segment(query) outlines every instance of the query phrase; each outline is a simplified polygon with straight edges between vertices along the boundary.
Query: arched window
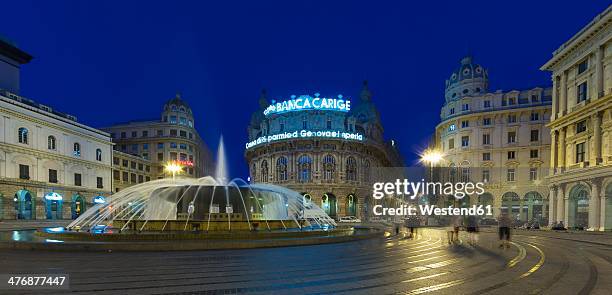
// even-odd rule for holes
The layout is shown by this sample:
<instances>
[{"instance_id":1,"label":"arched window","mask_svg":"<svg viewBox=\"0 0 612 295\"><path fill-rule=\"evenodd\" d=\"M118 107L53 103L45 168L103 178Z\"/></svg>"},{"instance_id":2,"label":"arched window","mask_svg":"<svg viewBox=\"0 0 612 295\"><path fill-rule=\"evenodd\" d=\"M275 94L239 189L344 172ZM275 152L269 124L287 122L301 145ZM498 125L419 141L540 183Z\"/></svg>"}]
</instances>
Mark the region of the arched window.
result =
<instances>
[{"instance_id":1,"label":"arched window","mask_svg":"<svg viewBox=\"0 0 612 295\"><path fill-rule=\"evenodd\" d=\"M364 174L364 182L369 182L371 178L370 163L367 159L364 163L363 176Z\"/></svg>"},{"instance_id":2,"label":"arched window","mask_svg":"<svg viewBox=\"0 0 612 295\"><path fill-rule=\"evenodd\" d=\"M18 139L19 143L26 144L28 144L28 129L23 127L22 127L18 129Z\"/></svg>"},{"instance_id":3,"label":"arched window","mask_svg":"<svg viewBox=\"0 0 612 295\"><path fill-rule=\"evenodd\" d=\"M102 161L102 150L100 149L96 149L96 160L98 161Z\"/></svg>"},{"instance_id":4,"label":"arched window","mask_svg":"<svg viewBox=\"0 0 612 295\"><path fill-rule=\"evenodd\" d=\"M48 136L48 149L51 150L55 150L56 148L56 138L53 136Z\"/></svg>"},{"instance_id":5,"label":"arched window","mask_svg":"<svg viewBox=\"0 0 612 295\"><path fill-rule=\"evenodd\" d=\"M285 157L281 157L277 159L276 172L277 181L286 181L287 179L287 158Z\"/></svg>"},{"instance_id":6,"label":"arched window","mask_svg":"<svg viewBox=\"0 0 612 295\"><path fill-rule=\"evenodd\" d=\"M298 178L300 182L307 182L311 181L312 167L312 160L309 156L305 155L303 155L298 158Z\"/></svg>"},{"instance_id":7,"label":"arched window","mask_svg":"<svg viewBox=\"0 0 612 295\"><path fill-rule=\"evenodd\" d=\"M266 160L264 160L261 165L261 182L268 182L268 164Z\"/></svg>"},{"instance_id":8,"label":"arched window","mask_svg":"<svg viewBox=\"0 0 612 295\"><path fill-rule=\"evenodd\" d=\"M451 183L455 183L457 179L457 168L455 164L453 163L451 163L449 167L449 180Z\"/></svg>"},{"instance_id":9,"label":"arched window","mask_svg":"<svg viewBox=\"0 0 612 295\"><path fill-rule=\"evenodd\" d=\"M335 158L331 155L326 155L323 160L323 167L324 175L323 173L324 180L333 180L334 176L335 168Z\"/></svg>"},{"instance_id":10,"label":"arched window","mask_svg":"<svg viewBox=\"0 0 612 295\"><path fill-rule=\"evenodd\" d=\"M81 148L79 143L74 143L73 148L73 154L76 156L81 156Z\"/></svg>"},{"instance_id":11,"label":"arched window","mask_svg":"<svg viewBox=\"0 0 612 295\"><path fill-rule=\"evenodd\" d=\"M177 106L175 105L171 105L171 110L173 111L177 111Z\"/></svg>"},{"instance_id":12,"label":"arched window","mask_svg":"<svg viewBox=\"0 0 612 295\"><path fill-rule=\"evenodd\" d=\"M357 179L357 168L356 161L354 157L348 157L346 163L346 179L349 181L356 181Z\"/></svg>"}]
</instances>

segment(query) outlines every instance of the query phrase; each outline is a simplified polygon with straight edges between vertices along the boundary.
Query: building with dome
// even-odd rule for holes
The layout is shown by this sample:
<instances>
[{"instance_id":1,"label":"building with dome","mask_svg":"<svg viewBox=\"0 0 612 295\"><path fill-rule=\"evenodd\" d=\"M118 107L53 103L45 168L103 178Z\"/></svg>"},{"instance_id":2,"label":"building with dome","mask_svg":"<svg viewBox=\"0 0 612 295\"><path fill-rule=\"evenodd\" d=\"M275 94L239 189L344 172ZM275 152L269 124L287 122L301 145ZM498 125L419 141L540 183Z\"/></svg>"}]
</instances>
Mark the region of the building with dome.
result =
<instances>
[{"instance_id":1,"label":"building with dome","mask_svg":"<svg viewBox=\"0 0 612 295\"><path fill-rule=\"evenodd\" d=\"M612 5L595 17L591 22L553 52L553 57L540 68L552 73L553 89L552 117L549 124L553 145L550 164L553 172L550 176L551 214L556 221L563 221L565 225L571 228L580 228L592 230L612 230Z\"/></svg>"},{"instance_id":2,"label":"building with dome","mask_svg":"<svg viewBox=\"0 0 612 295\"><path fill-rule=\"evenodd\" d=\"M435 149L443 153L443 160L437 165L442 167L440 175L444 181L459 182L485 182L486 192L479 196L467 196L461 200L455 201L453 197L442 197L432 201L444 205L454 204L463 206L479 204L493 206L495 215L506 211L516 219L524 221L538 220L543 224L548 224L548 190L546 178L549 172L550 142L550 131L546 125L551 117L551 105L552 89L539 87L524 90L500 91L490 92L488 70L474 61L470 55L462 58L457 69L453 71L445 85L445 101L440 114L441 122L436 126L435 141Z\"/></svg>"},{"instance_id":3,"label":"building with dome","mask_svg":"<svg viewBox=\"0 0 612 295\"><path fill-rule=\"evenodd\" d=\"M115 164L113 175L115 185L112 190L116 192L122 188L151 179L165 178L172 175L165 171L165 166L169 163L177 163L184 167L182 174L188 177L202 177L210 174L212 170L212 157L208 147L195 128L195 122L192 110L186 102L178 93L174 98L167 101L164 105L159 119L142 121L132 121L111 126L102 129L110 133L113 140L116 160L120 165Z\"/></svg>"},{"instance_id":4,"label":"building with dome","mask_svg":"<svg viewBox=\"0 0 612 295\"><path fill-rule=\"evenodd\" d=\"M314 202L326 211L331 217L352 216L366 219L373 203L371 196L373 177L372 172L374 167L402 167L403 163L395 141L385 141L379 113L372 100L372 95L368 88L367 82L364 83L359 100L355 101L350 98L340 95L328 97L316 93L312 95L293 95L288 99L267 100L266 91L262 92L259 102L260 107L252 116L248 129L248 141L246 145L245 157L250 168L250 182L271 183L287 187L302 193L306 202Z\"/></svg>"}]
</instances>

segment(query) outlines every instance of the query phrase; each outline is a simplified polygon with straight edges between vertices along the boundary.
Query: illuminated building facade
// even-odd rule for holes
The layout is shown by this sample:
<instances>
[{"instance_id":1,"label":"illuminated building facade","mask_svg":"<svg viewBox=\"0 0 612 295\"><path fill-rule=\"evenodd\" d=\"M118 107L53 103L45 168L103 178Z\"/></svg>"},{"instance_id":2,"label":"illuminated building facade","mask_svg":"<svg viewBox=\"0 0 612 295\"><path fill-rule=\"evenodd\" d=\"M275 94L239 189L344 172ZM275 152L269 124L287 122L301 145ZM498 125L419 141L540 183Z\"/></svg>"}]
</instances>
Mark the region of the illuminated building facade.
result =
<instances>
[{"instance_id":1,"label":"illuminated building facade","mask_svg":"<svg viewBox=\"0 0 612 295\"><path fill-rule=\"evenodd\" d=\"M550 183L551 206L550 211L552 221L563 221L569 228L582 228L592 230L612 230L612 41L612 7L608 8L553 53L553 57L540 69L552 72L553 90L553 112L549 126L553 145L550 162L554 173L549 177Z\"/></svg>"},{"instance_id":2,"label":"illuminated building facade","mask_svg":"<svg viewBox=\"0 0 612 295\"><path fill-rule=\"evenodd\" d=\"M31 59L29 55L8 42L0 40L0 127L0 219L74 219L95 203L105 199L111 192L111 158L112 144L110 134L79 123L75 116L62 113L49 106L41 104L19 95L19 76L20 67Z\"/></svg>"},{"instance_id":3,"label":"illuminated building facade","mask_svg":"<svg viewBox=\"0 0 612 295\"><path fill-rule=\"evenodd\" d=\"M149 162L151 171L147 173L153 179L172 177L163 167L170 162L180 162L184 168L181 174L187 177L202 177L212 174L212 158L208 147L195 128L195 123L192 110L184 100L178 95L165 103L159 120L139 121L133 121L112 126L102 129L110 133L115 144L114 149L125 154L133 155L145 161L141 164L146 166L145 162ZM142 175L146 178L146 174L135 174ZM130 180L130 184L135 183Z\"/></svg>"},{"instance_id":4,"label":"illuminated building facade","mask_svg":"<svg viewBox=\"0 0 612 295\"><path fill-rule=\"evenodd\" d=\"M354 216L365 218L373 202L371 197L373 177L370 172L376 167L402 167L403 163L394 142L384 140L379 114L372 100L372 96L365 81L357 104L342 95L330 98L318 94L312 95L292 96L289 100L269 102L264 91L260 99L260 109L253 114L248 129L249 139L245 146L245 156L250 169L250 182L271 183L284 186L303 193L305 202L314 202L328 213L331 217Z\"/></svg>"},{"instance_id":5,"label":"illuminated building facade","mask_svg":"<svg viewBox=\"0 0 612 295\"><path fill-rule=\"evenodd\" d=\"M125 153L115 150L113 150L113 192L118 192L127 187L137 184L150 181L153 177L151 168L152 166L152 162L139 156Z\"/></svg>"},{"instance_id":6,"label":"illuminated building facade","mask_svg":"<svg viewBox=\"0 0 612 295\"><path fill-rule=\"evenodd\" d=\"M513 218L524 221L538 220L544 225L548 224L548 190L546 178L549 172L550 142L550 133L547 124L551 114L551 88L537 88L522 90L488 92L488 70L473 62L469 56L462 59L459 66L446 82L445 103L441 111L441 121L436 127L435 148L443 154L443 160L439 164L444 179L452 182L484 182L486 190L485 194L466 197L456 202L452 197L441 198L435 201L443 205L492 205L496 215L503 211L508 212Z\"/></svg>"}]
</instances>

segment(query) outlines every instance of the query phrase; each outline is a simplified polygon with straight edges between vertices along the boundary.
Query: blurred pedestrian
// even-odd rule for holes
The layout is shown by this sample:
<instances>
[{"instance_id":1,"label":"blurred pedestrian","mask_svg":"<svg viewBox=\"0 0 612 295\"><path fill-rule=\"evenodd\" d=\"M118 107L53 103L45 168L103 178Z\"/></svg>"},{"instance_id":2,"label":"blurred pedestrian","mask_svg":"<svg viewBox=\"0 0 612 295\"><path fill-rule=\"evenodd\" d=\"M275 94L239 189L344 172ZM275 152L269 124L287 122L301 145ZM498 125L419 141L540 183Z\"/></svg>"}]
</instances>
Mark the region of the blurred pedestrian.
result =
<instances>
[{"instance_id":1,"label":"blurred pedestrian","mask_svg":"<svg viewBox=\"0 0 612 295\"><path fill-rule=\"evenodd\" d=\"M506 212L502 212L499 217L498 220L498 231L499 235L500 243L499 247L504 247L509 248L510 244L511 234L512 221Z\"/></svg>"},{"instance_id":2,"label":"blurred pedestrian","mask_svg":"<svg viewBox=\"0 0 612 295\"><path fill-rule=\"evenodd\" d=\"M476 245L478 242L478 221L475 215L469 215L467 218L467 225L466 229L468 233L468 243L471 245Z\"/></svg>"},{"instance_id":3,"label":"blurred pedestrian","mask_svg":"<svg viewBox=\"0 0 612 295\"><path fill-rule=\"evenodd\" d=\"M459 232L460 228L462 225L462 219L461 217L457 215L453 215L451 218L451 220L453 228L452 242L456 244L459 240Z\"/></svg>"}]
</instances>

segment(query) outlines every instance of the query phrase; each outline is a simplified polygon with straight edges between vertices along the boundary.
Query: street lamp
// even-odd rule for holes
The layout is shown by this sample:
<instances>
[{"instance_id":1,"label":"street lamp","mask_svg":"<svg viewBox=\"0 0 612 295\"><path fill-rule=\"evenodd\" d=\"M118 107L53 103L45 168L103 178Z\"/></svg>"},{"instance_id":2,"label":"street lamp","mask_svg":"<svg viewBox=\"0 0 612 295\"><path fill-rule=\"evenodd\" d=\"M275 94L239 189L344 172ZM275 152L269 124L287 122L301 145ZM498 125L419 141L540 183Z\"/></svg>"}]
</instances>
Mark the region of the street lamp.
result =
<instances>
[{"instance_id":1,"label":"street lamp","mask_svg":"<svg viewBox=\"0 0 612 295\"><path fill-rule=\"evenodd\" d=\"M430 180L433 181L433 167L439 162L443 159L443 154L440 152L434 149L426 149L421 156L421 161L424 162L429 163L430 167Z\"/></svg>"},{"instance_id":2,"label":"street lamp","mask_svg":"<svg viewBox=\"0 0 612 295\"><path fill-rule=\"evenodd\" d=\"M175 178L175 176L176 174L181 172L183 168L182 166L175 162L168 162L165 166L166 173L167 172L172 174L173 181Z\"/></svg>"}]
</instances>

